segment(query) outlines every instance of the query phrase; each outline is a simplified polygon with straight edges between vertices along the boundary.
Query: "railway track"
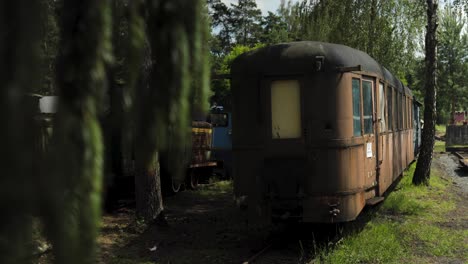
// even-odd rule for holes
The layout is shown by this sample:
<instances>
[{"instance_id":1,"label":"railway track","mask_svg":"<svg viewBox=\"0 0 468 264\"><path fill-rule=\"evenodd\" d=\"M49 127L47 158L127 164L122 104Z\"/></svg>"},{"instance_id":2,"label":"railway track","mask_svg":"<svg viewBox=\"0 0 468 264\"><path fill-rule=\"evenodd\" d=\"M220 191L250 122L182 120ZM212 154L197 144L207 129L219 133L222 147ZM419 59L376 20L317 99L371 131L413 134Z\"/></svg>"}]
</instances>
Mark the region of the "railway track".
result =
<instances>
[{"instance_id":1,"label":"railway track","mask_svg":"<svg viewBox=\"0 0 468 264\"><path fill-rule=\"evenodd\" d=\"M462 151L458 151L460 152L455 152L455 155L458 156L460 164L461 165L466 169L468 169L468 152Z\"/></svg>"},{"instance_id":2,"label":"railway track","mask_svg":"<svg viewBox=\"0 0 468 264\"><path fill-rule=\"evenodd\" d=\"M332 248L341 240L344 234L342 224L336 225L314 225L298 224L288 226L273 235L264 246L254 252L251 256L241 263L244 264L289 264L308 263L315 258L316 253L318 253L319 248ZM347 226L345 232L355 229L353 226Z\"/></svg>"},{"instance_id":3,"label":"railway track","mask_svg":"<svg viewBox=\"0 0 468 264\"><path fill-rule=\"evenodd\" d=\"M253 264L251 263L260 264L289 264L306 263L306 260L310 260L310 256L305 251L309 249L302 244L306 242L299 240L294 243L290 240L285 244L280 245L273 243L268 244L259 251L251 256L245 261L241 264Z\"/></svg>"}]
</instances>

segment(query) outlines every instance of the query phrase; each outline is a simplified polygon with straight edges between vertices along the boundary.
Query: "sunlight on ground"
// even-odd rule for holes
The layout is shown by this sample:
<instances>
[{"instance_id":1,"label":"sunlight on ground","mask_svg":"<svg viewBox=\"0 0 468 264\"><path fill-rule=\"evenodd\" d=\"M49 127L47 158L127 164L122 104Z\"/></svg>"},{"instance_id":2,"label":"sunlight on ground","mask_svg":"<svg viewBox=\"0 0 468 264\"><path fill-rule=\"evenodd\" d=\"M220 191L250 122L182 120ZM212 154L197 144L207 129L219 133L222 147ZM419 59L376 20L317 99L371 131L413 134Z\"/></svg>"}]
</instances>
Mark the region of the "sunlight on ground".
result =
<instances>
[{"instance_id":1,"label":"sunlight on ground","mask_svg":"<svg viewBox=\"0 0 468 264\"><path fill-rule=\"evenodd\" d=\"M437 133L440 133L445 134L446 132L446 125L440 124L439 124L435 126L435 129Z\"/></svg>"},{"instance_id":2,"label":"sunlight on ground","mask_svg":"<svg viewBox=\"0 0 468 264\"><path fill-rule=\"evenodd\" d=\"M200 185L199 189L198 190L199 194L203 196L214 196L219 194L223 194L232 193L233 191L233 182L231 181L218 181L205 185Z\"/></svg>"},{"instance_id":3,"label":"sunlight on ground","mask_svg":"<svg viewBox=\"0 0 468 264\"><path fill-rule=\"evenodd\" d=\"M326 250L322 251L319 263L437 263L442 258L456 262L462 260L468 260L468 246L461 241L467 241L468 231L451 227L452 223L448 217L456 208L454 194L448 190L449 182L441 177L438 170L432 169L429 187L412 185L411 180L415 167L414 163L406 172L395 190L387 197L379 211L361 232L345 237L335 250L328 252Z\"/></svg>"},{"instance_id":4,"label":"sunlight on ground","mask_svg":"<svg viewBox=\"0 0 468 264\"><path fill-rule=\"evenodd\" d=\"M445 141L443 141L435 140L434 147L434 152L444 152L446 151L445 146Z\"/></svg>"}]
</instances>

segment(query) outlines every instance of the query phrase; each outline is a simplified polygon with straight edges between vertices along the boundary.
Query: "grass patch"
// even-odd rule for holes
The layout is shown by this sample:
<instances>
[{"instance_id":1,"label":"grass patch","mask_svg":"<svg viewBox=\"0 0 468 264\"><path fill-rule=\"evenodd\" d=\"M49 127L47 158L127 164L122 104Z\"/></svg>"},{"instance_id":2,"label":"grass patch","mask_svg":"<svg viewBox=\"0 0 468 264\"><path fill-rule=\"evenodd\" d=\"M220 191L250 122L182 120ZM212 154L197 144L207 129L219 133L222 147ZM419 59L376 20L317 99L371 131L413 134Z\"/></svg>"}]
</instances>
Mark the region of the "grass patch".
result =
<instances>
[{"instance_id":1,"label":"grass patch","mask_svg":"<svg viewBox=\"0 0 468 264\"><path fill-rule=\"evenodd\" d=\"M456 261L468 261L468 246L463 242L468 240L468 230L451 229L449 224L451 212L456 209L455 196L448 191L449 182L441 178L438 170L432 168L431 173L430 186L413 186L411 182L416 164L413 164L404 174L402 179L394 191L386 198L381 207L375 215L360 232L346 236L334 251L321 250L315 263L416 263L439 262L440 258Z\"/></svg>"},{"instance_id":2,"label":"grass patch","mask_svg":"<svg viewBox=\"0 0 468 264\"><path fill-rule=\"evenodd\" d=\"M204 186L200 186L198 191L200 195L205 196L216 196L216 195L232 193L233 189L233 182L231 181L218 181Z\"/></svg>"},{"instance_id":3,"label":"grass patch","mask_svg":"<svg viewBox=\"0 0 468 264\"><path fill-rule=\"evenodd\" d=\"M445 146L445 141L443 141L435 140L434 148L434 152L444 152L446 151Z\"/></svg>"},{"instance_id":4,"label":"grass patch","mask_svg":"<svg viewBox=\"0 0 468 264\"><path fill-rule=\"evenodd\" d=\"M460 150L467 148L468 148L468 145L448 145L446 146L454 150L458 149L462 149Z\"/></svg>"},{"instance_id":5,"label":"grass patch","mask_svg":"<svg viewBox=\"0 0 468 264\"><path fill-rule=\"evenodd\" d=\"M440 173L436 168L431 170L430 186L416 186L412 185L412 176L413 176L416 164L413 164L408 170L404 172L404 175L396 189L388 196L382 206L383 213L397 215L415 215L423 218L427 220L437 220L444 217L447 212L455 209L455 202L449 199L447 201L446 197L451 195L445 191L448 186L448 182L439 177Z\"/></svg>"},{"instance_id":6,"label":"grass patch","mask_svg":"<svg viewBox=\"0 0 468 264\"><path fill-rule=\"evenodd\" d=\"M436 132L443 134L447 133L446 132L446 125L442 124L436 124L435 128Z\"/></svg>"},{"instance_id":7,"label":"grass patch","mask_svg":"<svg viewBox=\"0 0 468 264\"><path fill-rule=\"evenodd\" d=\"M408 257L408 253L399 241L399 231L398 224L385 221L384 222L378 223L373 222L369 223L363 231L345 238L340 246L330 254L322 254L319 263L347 263L351 264L358 263L399 263L399 260Z\"/></svg>"},{"instance_id":8,"label":"grass patch","mask_svg":"<svg viewBox=\"0 0 468 264\"><path fill-rule=\"evenodd\" d=\"M153 261L137 260L133 258L128 258L117 257L113 257L110 261L109 263L114 264L154 264L154 262Z\"/></svg>"},{"instance_id":9,"label":"grass patch","mask_svg":"<svg viewBox=\"0 0 468 264\"><path fill-rule=\"evenodd\" d=\"M408 221L399 228L406 237L406 244L411 247L413 252L417 253L417 255L424 255L429 253L430 255L438 257L454 257L461 252L463 252L463 232L450 230L446 228L442 228L436 225L430 224L426 224L426 222Z\"/></svg>"}]
</instances>

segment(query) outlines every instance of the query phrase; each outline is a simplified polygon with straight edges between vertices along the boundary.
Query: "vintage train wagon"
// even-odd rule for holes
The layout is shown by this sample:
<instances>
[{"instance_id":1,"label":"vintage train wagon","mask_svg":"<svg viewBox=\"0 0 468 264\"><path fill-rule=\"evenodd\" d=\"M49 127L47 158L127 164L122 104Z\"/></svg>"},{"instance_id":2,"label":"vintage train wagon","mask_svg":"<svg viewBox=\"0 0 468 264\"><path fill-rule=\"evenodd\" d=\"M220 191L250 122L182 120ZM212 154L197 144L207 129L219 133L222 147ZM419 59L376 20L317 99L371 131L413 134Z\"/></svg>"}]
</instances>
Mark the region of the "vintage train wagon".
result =
<instances>
[{"instance_id":1,"label":"vintage train wagon","mask_svg":"<svg viewBox=\"0 0 468 264\"><path fill-rule=\"evenodd\" d=\"M416 142L413 132L415 107L411 91L387 70L364 52L343 45L306 41L273 45L243 54L233 62L231 70L231 83L233 98L233 163L234 191L237 202L247 213L249 224L265 224L275 220L292 220L323 223L351 221L355 219L367 203L375 203L383 199L382 195L414 159Z\"/></svg>"},{"instance_id":2,"label":"vintage train wagon","mask_svg":"<svg viewBox=\"0 0 468 264\"><path fill-rule=\"evenodd\" d=\"M204 121L191 121L191 144L186 146L184 155L182 155L182 159L175 161L185 170L184 179L177 179L173 177L173 173L168 168L170 155L168 150L160 153L161 184L163 189L163 194L173 194L179 192L182 187L193 189L197 189L200 180L205 181L213 174L213 170L218 167L218 161L211 158L213 126L209 123ZM123 167L126 171L122 174L133 177L135 172L133 156L132 152L127 151L127 155L123 160Z\"/></svg>"},{"instance_id":3,"label":"vintage train wagon","mask_svg":"<svg viewBox=\"0 0 468 264\"><path fill-rule=\"evenodd\" d=\"M223 179L230 179L232 174L232 126L231 113L225 110L223 106L212 106L207 119L209 123L211 123L213 127L211 156L213 160L217 161L218 165L217 171Z\"/></svg>"}]
</instances>

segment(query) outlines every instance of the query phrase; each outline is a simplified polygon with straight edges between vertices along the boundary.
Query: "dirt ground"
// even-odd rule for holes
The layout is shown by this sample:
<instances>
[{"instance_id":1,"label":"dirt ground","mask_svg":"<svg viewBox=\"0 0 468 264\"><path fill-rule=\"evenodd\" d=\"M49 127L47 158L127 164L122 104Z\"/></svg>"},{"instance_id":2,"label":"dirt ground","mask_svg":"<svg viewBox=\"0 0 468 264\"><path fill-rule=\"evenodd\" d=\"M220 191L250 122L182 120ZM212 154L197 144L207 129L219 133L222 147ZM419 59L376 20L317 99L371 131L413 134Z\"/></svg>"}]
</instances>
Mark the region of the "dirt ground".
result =
<instances>
[{"instance_id":1,"label":"dirt ground","mask_svg":"<svg viewBox=\"0 0 468 264\"><path fill-rule=\"evenodd\" d=\"M459 158L454 155L450 153L435 153L434 165L442 171L444 176L453 181L453 182L460 191L465 193L465 195L468 195L468 169L461 168L459 162Z\"/></svg>"},{"instance_id":2,"label":"dirt ground","mask_svg":"<svg viewBox=\"0 0 468 264\"><path fill-rule=\"evenodd\" d=\"M312 231L308 231L306 240L297 239L304 230L295 226L293 230L283 230L288 227L278 225L273 232L248 229L244 217L233 201L232 186L229 182L220 182L224 186L220 191L219 184L206 185L195 191L185 191L165 199L165 212L168 225L153 225L145 230L145 225L136 223L133 216L135 211L127 206L112 214L104 215L102 234L99 240L101 247L101 263L108 263L244 263L264 248L269 246L267 254L262 254L261 258L256 259L255 263L306 263L314 246L309 242ZM284 237L284 233L290 234Z\"/></svg>"},{"instance_id":3,"label":"dirt ground","mask_svg":"<svg viewBox=\"0 0 468 264\"><path fill-rule=\"evenodd\" d=\"M102 262L107 263L137 263L141 262L172 263L241 263L251 254L250 249L248 231L233 201L230 185L221 190L212 185L207 185L196 191L185 191L173 196L165 198L165 213L167 220L167 225L161 224L150 226L146 231L144 225L140 225L133 220L134 209L122 208L117 214L107 215L104 218L103 234L100 240L102 247ZM119 238L119 233L123 234L124 238Z\"/></svg>"},{"instance_id":4,"label":"dirt ground","mask_svg":"<svg viewBox=\"0 0 468 264\"><path fill-rule=\"evenodd\" d=\"M450 153L436 153L434 157L432 166L438 169L442 172L441 176L449 181L452 181L453 184L449 190L455 194L457 204L456 209L449 217L452 219L451 224L454 229L459 230L468 230L468 168L462 168L459 164L458 157Z\"/></svg>"},{"instance_id":5,"label":"dirt ground","mask_svg":"<svg viewBox=\"0 0 468 264\"><path fill-rule=\"evenodd\" d=\"M149 226L135 221L132 206L124 206L115 213L104 216L102 234L99 240L101 247L101 263L243 263L253 256L259 250L271 243L267 237L266 233L249 230L242 215L233 201L231 184L226 181L219 184L204 185L198 191L185 191L173 196L165 198L165 212L167 219L167 225L162 224ZM450 228L457 230L467 230L468 226L468 172L459 169L457 161L453 155L445 153L436 153L432 165L441 171L444 178L454 183L449 191L457 193L457 209L450 216ZM316 245L311 242L310 236L303 240L298 237L298 233L291 232L295 234L289 237L282 236L280 243L274 243L262 257L257 259L255 263L306 263L311 260L313 250ZM315 231L307 230L309 235Z\"/></svg>"}]
</instances>

